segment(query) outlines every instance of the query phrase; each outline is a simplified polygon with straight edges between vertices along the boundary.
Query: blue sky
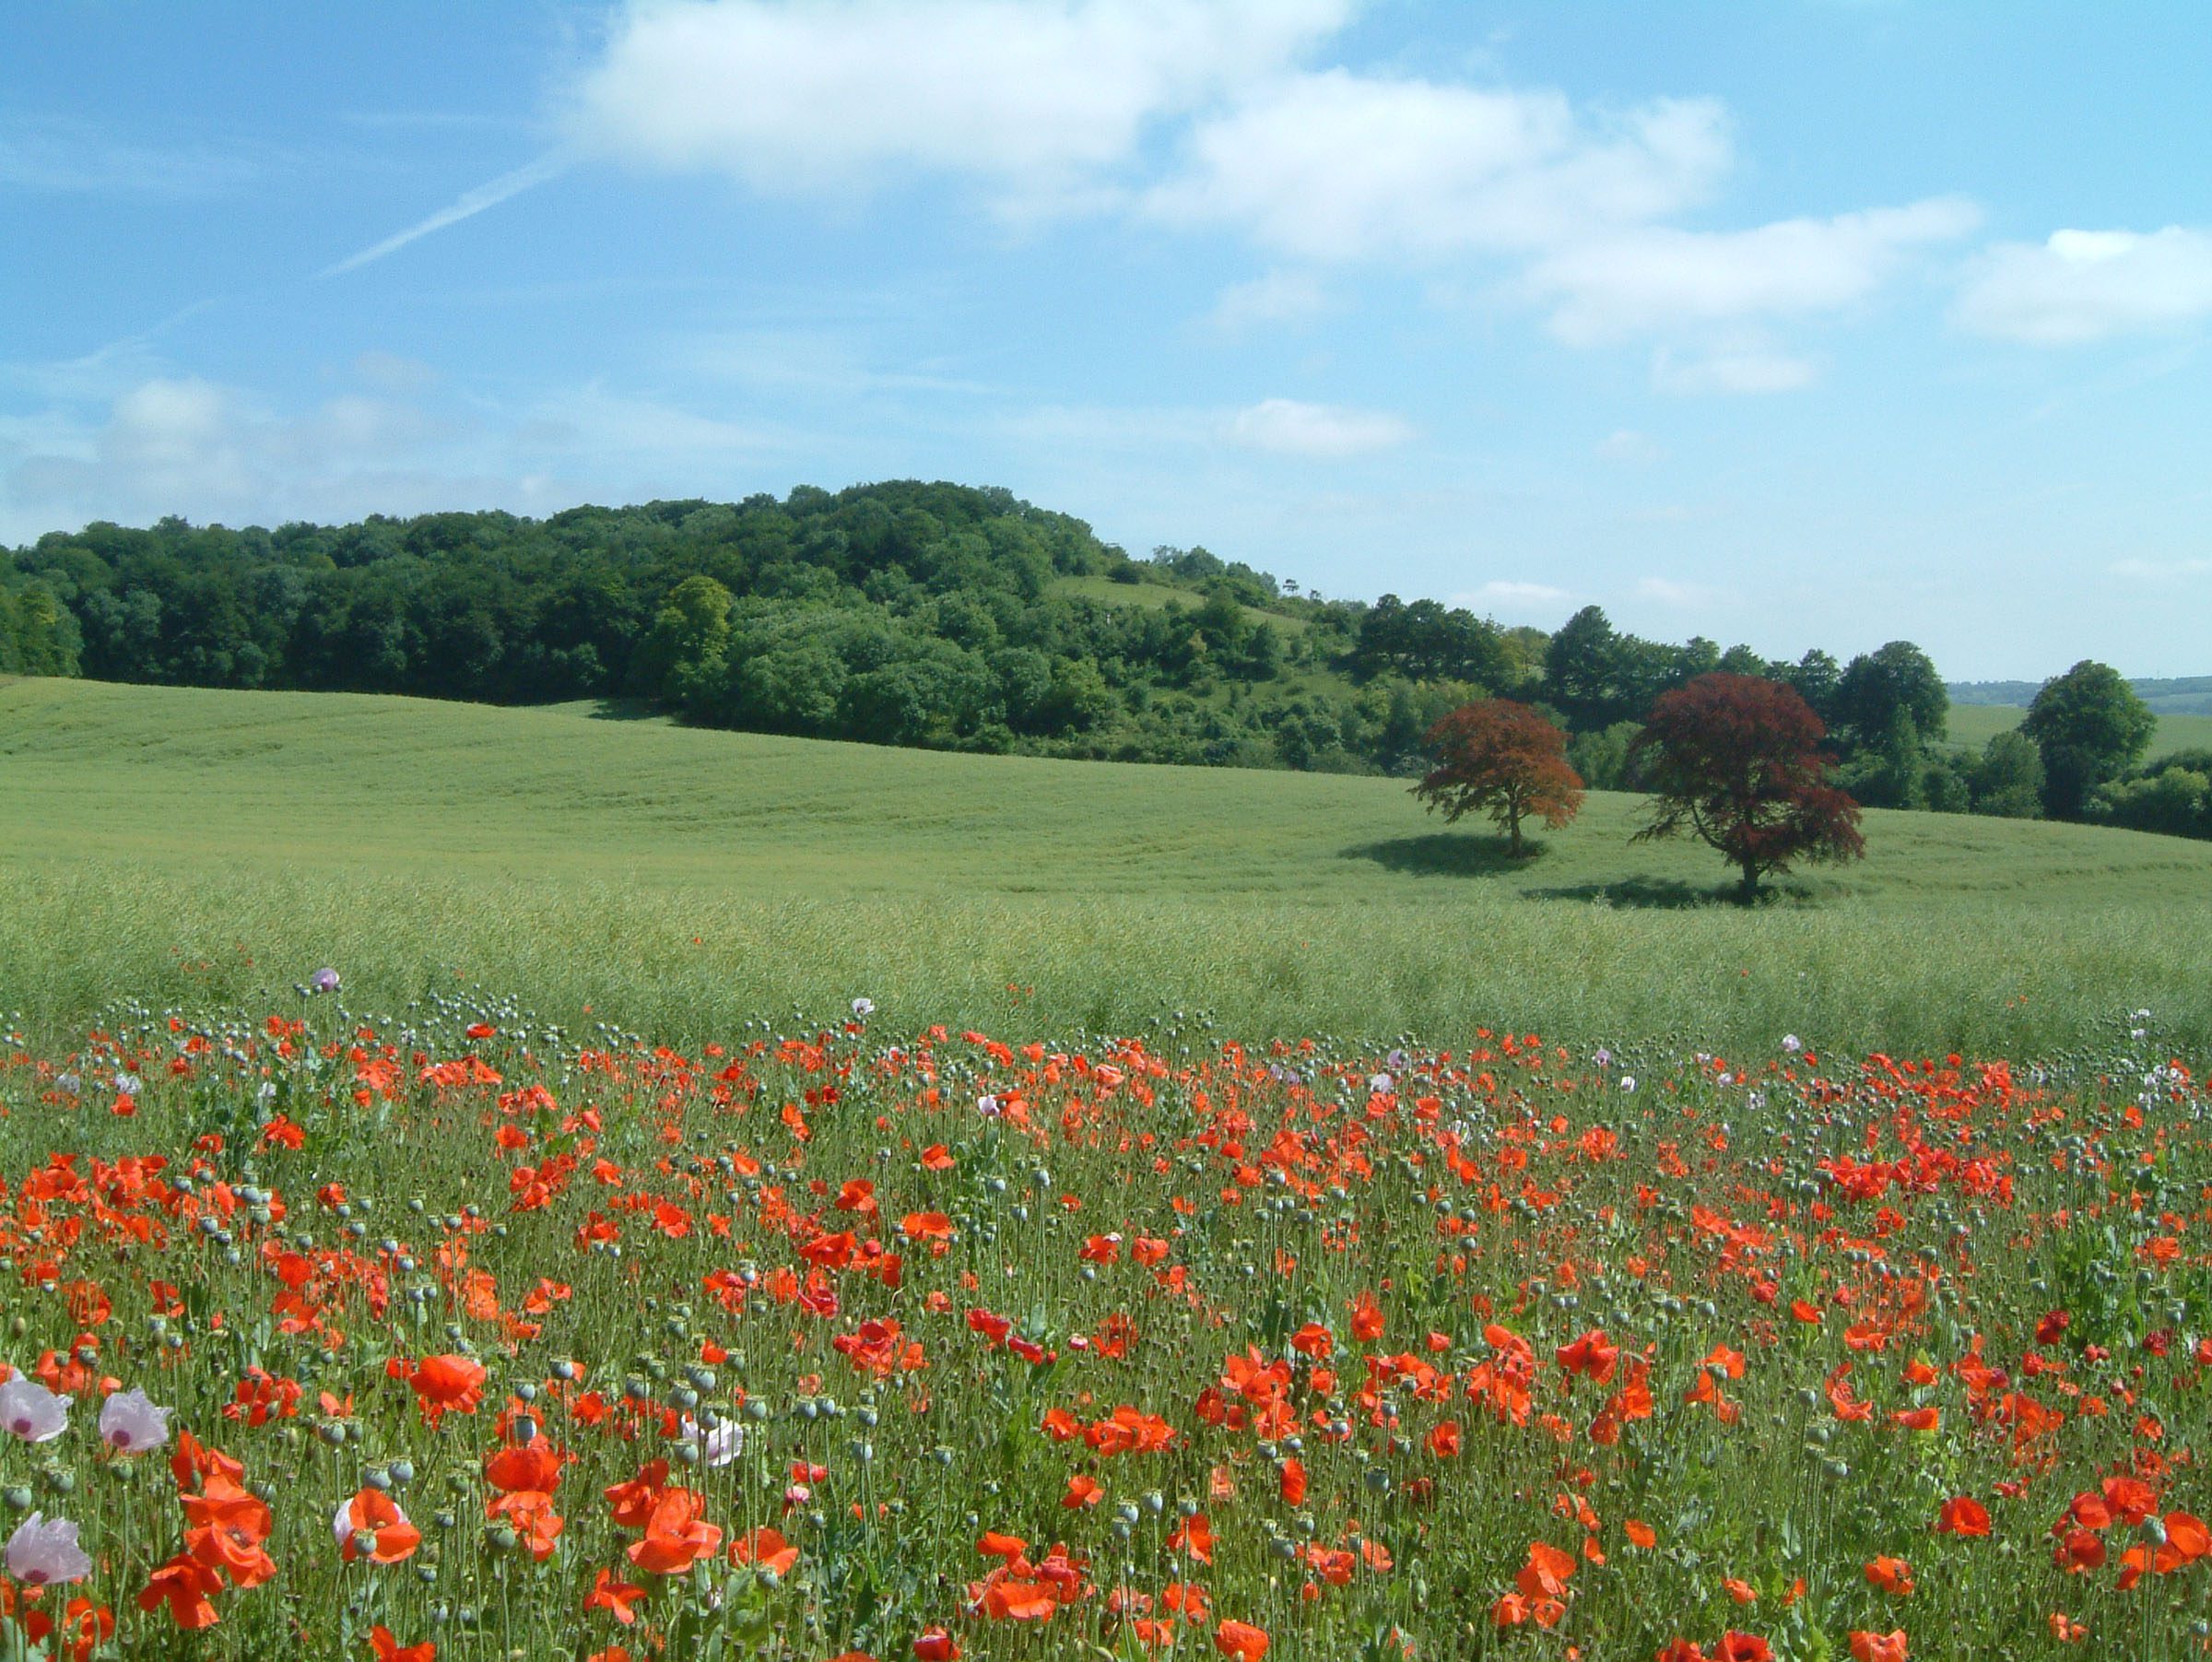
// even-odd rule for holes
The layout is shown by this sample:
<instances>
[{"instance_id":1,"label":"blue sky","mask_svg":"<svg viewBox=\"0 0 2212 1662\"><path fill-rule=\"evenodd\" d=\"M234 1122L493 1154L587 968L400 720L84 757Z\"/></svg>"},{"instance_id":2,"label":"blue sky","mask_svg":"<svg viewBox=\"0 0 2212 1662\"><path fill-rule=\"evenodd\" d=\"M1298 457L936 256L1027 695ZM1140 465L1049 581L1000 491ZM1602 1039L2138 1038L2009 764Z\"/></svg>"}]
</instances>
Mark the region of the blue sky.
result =
<instances>
[{"instance_id":1,"label":"blue sky","mask_svg":"<svg viewBox=\"0 0 2212 1662\"><path fill-rule=\"evenodd\" d=\"M1931 0L1471 4L1471 0L724 0L720 4L164 5L65 0L0 16L0 540L171 513L229 523L751 493L914 475L1008 486L1132 548L1198 543L1335 595L1431 595L1547 627L1593 600L1640 633L1748 642L1771 654L1917 639L1953 678L2044 675L2092 655L2142 675L2212 672L2212 35L2197 5L1931 4Z\"/></svg>"}]
</instances>

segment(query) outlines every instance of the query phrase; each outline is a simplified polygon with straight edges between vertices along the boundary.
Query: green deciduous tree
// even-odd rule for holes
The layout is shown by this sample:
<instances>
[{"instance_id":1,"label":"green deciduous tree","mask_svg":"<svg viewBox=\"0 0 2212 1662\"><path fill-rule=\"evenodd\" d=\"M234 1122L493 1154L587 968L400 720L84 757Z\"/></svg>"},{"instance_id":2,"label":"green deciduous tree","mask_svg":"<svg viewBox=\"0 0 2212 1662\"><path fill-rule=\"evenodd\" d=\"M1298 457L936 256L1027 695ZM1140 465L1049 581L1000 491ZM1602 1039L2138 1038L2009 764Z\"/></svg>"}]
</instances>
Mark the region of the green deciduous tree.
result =
<instances>
[{"instance_id":1,"label":"green deciduous tree","mask_svg":"<svg viewBox=\"0 0 2212 1662\"><path fill-rule=\"evenodd\" d=\"M2045 772L2044 806L2051 818L2081 819L2092 791L2118 778L2143 757L2157 728L2157 717L2113 668L2086 659L2063 675L2046 681L2038 692L2019 729L2039 747Z\"/></svg>"}]
</instances>

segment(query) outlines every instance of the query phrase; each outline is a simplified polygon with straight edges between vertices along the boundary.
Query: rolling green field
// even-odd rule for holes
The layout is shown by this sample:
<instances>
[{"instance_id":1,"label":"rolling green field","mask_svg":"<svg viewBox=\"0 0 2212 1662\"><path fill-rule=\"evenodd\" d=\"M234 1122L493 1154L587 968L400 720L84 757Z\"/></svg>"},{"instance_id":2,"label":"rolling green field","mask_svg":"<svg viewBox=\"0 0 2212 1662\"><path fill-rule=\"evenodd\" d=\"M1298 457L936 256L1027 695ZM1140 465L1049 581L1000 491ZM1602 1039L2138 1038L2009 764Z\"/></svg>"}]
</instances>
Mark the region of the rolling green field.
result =
<instances>
[{"instance_id":1,"label":"rolling green field","mask_svg":"<svg viewBox=\"0 0 2212 1662\"><path fill-rule=\"evenodd\" d=\"M889 1020L990 1021L1002 1030L1136 1030L1152 1018L1206 1009L1241 1035L1411 1032L1447 1046L1481 1023L1590 1042L1679 1037L1725 1046L1795 1031L1822 1045L2036 1055L2087 1042L2137 1007L2187 1044L2212 1038L2212 845L2102 829L1870 812L1864 866L1807 875L1756 913L1716 902L1730 875L1702 848L1630 846L1640 801L1603 793L1533 861L1512 864L1487 836L1426 817L1397 781L938 755L604 719L593 706L515 710L350 695L220 692L26 679L0 687L0 1006L49 1033L83 1022L111 998L254 1004L330 962L364 1006L472 983L520 996L551 1019L605 1020L688 1041L771 1010L823 1015L865 994Z\"/></svg>"},{"instance_id":2,"label":"rolling green field","mask_svg":"<svg viewBox=\"0 0 2212 1662\"><path fill-rule=\"evenodd\" d=\"M2018 727L2028 713L2024 707L2008 705L1970 705L1954 703L1948 711L1947 732L1949 741L1979 751L1994 735ZM2154 760L2183 748L2212 748L2212 715L2194 714L2161 714L2146 760Z\"/></svg>"}]
</instances>

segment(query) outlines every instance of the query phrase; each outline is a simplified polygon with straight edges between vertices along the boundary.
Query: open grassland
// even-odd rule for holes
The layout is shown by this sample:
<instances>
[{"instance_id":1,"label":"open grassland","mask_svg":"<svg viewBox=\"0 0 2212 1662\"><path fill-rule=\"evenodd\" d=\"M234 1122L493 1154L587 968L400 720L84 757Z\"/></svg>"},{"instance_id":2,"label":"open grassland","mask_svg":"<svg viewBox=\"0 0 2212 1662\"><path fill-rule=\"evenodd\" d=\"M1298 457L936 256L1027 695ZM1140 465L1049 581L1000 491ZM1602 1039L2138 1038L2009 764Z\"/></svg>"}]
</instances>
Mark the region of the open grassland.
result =
<instances>
[{"instance_id":1,"label":"open grassland","mask_svg":"<svg viewBox=\"0 0 2212 1662\"><path fill-rule=\"evenodd\" d=\"M1948 713L1947 737L1951 743L1980 750L1994 734L2018 728L2028 712L2020 706L1953 704ZM2161 714L2146 759L2152 760L2182 749L2212 748L2212 714Z\"/></svg>"},{"instance_id":2,"label":"open grassland","mask_svg":"<svg viewBox=\"0 0 2212 1662\"><path fill-rule=\"evenodd\" d=\"M682 1042L706 1038L761 1011L821 1010L866 993L891 1017L1127 1032L1176 1010L1208 1011L1237 1034L1418 1032L1439 1042L1502 1021L1589 1042L1675 1035L1713 1044L1764 1043L1787 1030L1836 1047L2037 1055L2089 1043L2136 1007L2193 1044L2212 1037L2212 845L2100 829L1873 812L1864 866L1806 877L1773 905L1747 913L1712 901L1729 874L1702 848L1630 846L1640 802L1594 794L1580 821L1518 865L1484 834L1441 827L1394 781L935 755L602 719L589 707L520 711L349 695L248 694L26 679L0 690L0 1008L53 1033L115 997L250 1005L332 962L361 997L393 1008L429 990L477 984L519 992L550 1017L607 1019Z\"/></svg>"}]
</instances>

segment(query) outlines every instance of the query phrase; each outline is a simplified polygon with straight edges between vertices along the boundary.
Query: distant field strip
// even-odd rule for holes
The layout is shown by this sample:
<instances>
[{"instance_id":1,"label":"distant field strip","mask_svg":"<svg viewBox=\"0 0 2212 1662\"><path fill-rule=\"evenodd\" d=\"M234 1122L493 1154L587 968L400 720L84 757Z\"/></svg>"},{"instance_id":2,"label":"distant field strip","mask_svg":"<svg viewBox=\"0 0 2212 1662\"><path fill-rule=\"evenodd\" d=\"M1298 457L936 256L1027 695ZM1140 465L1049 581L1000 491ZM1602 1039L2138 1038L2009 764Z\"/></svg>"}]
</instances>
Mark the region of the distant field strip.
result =
<instances>
[{"instance_id":1,"label":"distant field strip","mask_svg":"<svg viewBox=\"0 0 2212 1662\"><path fill-rule=\"evenodd\" d=\"M2019 706L1952 704L1948 713L1947 737L1951 742L1980 750L1995 733L2016 729L2026 717L2027 710ZM2185 748L2212 748L2212 714L2161 714L2147 757L2151 760Z\"/></svg>"}]
</instances>

